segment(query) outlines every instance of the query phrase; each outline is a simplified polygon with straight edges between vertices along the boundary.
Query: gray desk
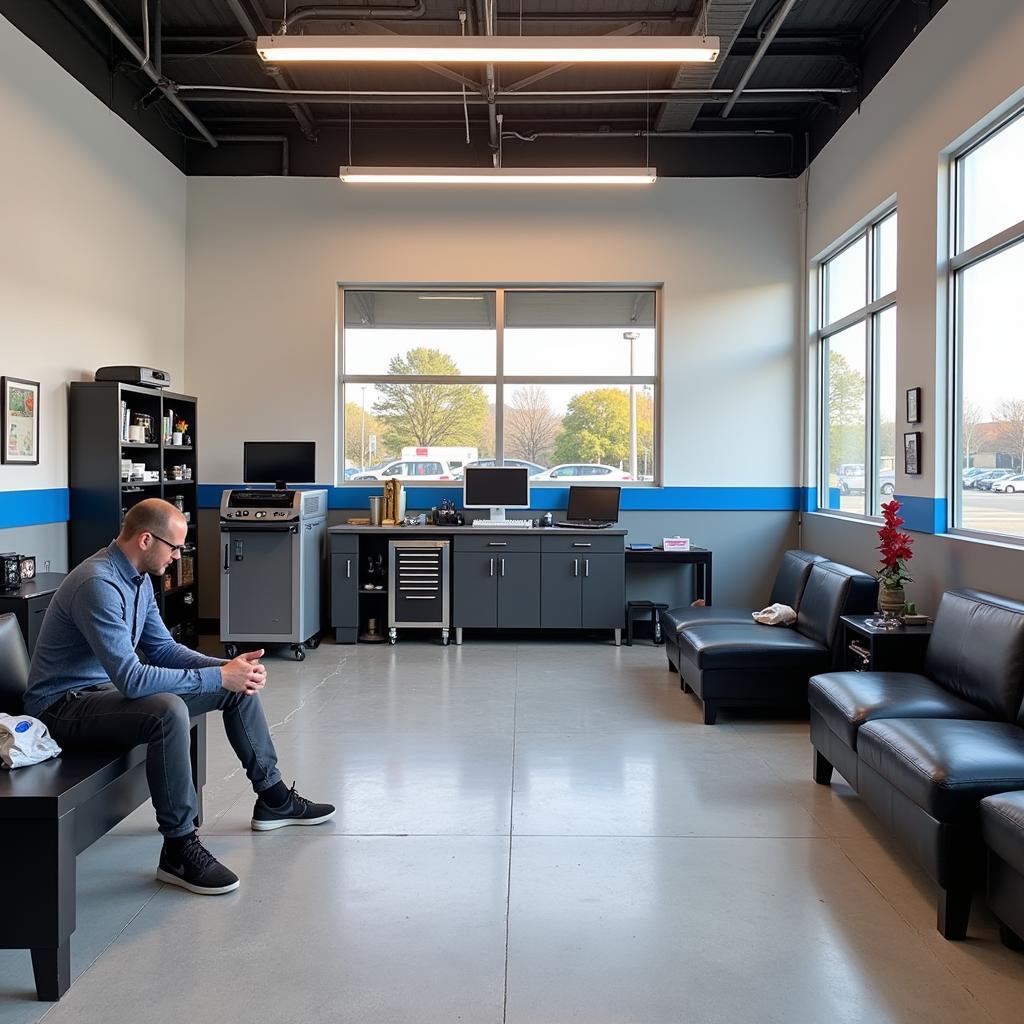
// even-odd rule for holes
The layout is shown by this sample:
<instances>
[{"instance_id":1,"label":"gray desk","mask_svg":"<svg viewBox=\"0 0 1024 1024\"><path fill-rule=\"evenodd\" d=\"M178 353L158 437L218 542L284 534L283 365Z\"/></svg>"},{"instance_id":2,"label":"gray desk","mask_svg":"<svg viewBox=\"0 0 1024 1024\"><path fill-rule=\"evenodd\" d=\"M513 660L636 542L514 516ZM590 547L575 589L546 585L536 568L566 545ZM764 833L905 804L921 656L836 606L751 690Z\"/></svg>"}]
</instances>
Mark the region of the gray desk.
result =
<instances>
[{"instance_id":1,"label":"gray desk","mask_svg":"<svg viewBox=\"0 0 1024 1024\"><path fill-rule=\"evenodd\" d=\"M451 541L451 618L456 644L462 643L464 629L612 629L618 646L625 623L625 529L586 530L553 528L516 529L461 527L377 527L340 525L328 529L331 564L331 621L338 643L355 643L370 618L376 618L382 627L387 624L387 581L367 573L382 560L387 569L387 542L394 537L426 537ZM366 582L385 585L383 590L365 590Z\"/></svg>"}]
</instances>

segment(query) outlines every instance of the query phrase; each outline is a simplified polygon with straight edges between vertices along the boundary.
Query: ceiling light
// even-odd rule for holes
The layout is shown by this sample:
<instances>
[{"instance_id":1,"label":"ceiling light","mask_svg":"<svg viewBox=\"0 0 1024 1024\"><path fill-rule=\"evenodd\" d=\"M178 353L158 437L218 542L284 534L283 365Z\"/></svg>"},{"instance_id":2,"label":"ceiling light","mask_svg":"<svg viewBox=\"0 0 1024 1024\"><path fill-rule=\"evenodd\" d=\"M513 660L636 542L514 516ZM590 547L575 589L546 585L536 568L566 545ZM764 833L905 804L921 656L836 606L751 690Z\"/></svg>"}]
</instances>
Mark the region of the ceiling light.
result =
<instances>
[{"instance_id":1,"label":"ceiling light","mask_svg":"<svg viewBox=\"0 0 1024 1024\"><path fill-rule=\"evenodd\" d=\"M652 184L658 175L655 168L610 168L606 167L552 168L505 167L495 168L465 168L341 167L340 179L346 183L395 184L524 185L633 185Z\"/></svg>"},{"instance_id":2,"label":"ceiling light","mask_svg":"<svg viewBox=\"0 0 1024 1024\"><path fill-rule=\"evenodd\" d=\"M484 301L484 295L456 295L432 294L430 295L418 295L417 299L423 301Z\"/></svg>"},{"instance_id":3,"label":"ceiling light","mask_svg":"<svg viewBox=\"0 0 1024 1024\"><path fill-rule=\"evenodd\" d=\"M263 60L274 63L298 61L325 62L506 63L546 64L569 63L662 63L715 62L719 54L719 38L694 36L596 37L590 36L518 37L400 36L259 36L256 50Z\"/></svg>"}]
</instances>

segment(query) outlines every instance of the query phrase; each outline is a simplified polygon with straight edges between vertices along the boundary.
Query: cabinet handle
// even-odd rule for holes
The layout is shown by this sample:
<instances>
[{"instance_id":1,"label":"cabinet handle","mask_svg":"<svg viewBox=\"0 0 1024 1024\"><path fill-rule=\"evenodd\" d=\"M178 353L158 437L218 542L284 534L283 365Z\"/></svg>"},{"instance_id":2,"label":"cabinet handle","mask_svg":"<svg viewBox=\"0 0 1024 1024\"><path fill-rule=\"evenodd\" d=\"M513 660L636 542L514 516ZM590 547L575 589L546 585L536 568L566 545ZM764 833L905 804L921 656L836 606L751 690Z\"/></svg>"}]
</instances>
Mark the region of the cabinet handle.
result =
<instances>
[{"instance_id":1,"label":"cabinet handle","mask_svg":"<svg viewBox=\"0 0 1024 1024\"><path fill-rule=\"evenodd\" d=\"M492 541L488 542L488 546L507 546L508 542L506 541Z\"/></svg>"},{"instance_id":2,"label":"cabinet handle","mask_svg":"<svg viewBox=\"0 0 1024 1024\"><path fill-rule=\"evenodd\" d=\"M502 556L500 559L500 576L503 577L505 576L505 560Z\"/></svg>"},{"instance_id":3,"label":"cabinet handle","mask_svg":"<svg viewBox=\"0 0 1024 1024\"><path fill-rule=\"evenodd\" d=\"M495 560L492 556L490 559L490 575L492 578L495 574Z\"/></svg>"},{"instance_id":4,"label":"cabinet handle","mask_svg":"<svg viewBox=\"0 0 1024 1024\"><path fill-rule=\"evenodd\" d=\"M573 542L573 548L588 548L592 546L592 542Z\"/></svg>"},{"instance_id":5,"label":"cabinet handle","mask_svg":"<svg viewBox=\"0 0 1024 1024\"><path fill-rule=\"evenodd\" d=\"M579 560L577 557L574 561L574 577L579 577Z\"/></svg>"},{"instance_id":6,"label":"cabinet handle","mask_svg":"<svg viewBox=\"0 0 1024 1024\"><path fill-rule=\"evenodd\" d=\"M589 575L589 558L584 559L584 566L585 570L584 574L588 579Z\"/></svg>"},{"instance_id":7,"label":"cabinet handle","mask_svg":"<svg viewBox=\"0 0 1024 1024\"><path fill-rule=\"evenodd\" d=\"M223 568L226 573L229 569L229 545L225 543L224 550L224 563Z\"/></svg>"},{"instance_id":8,"label":"cabinet handle","mask_svg":"<svg viewBox=\"0 0 1024 1024\"><path fill-rule=\"evenodd\" d=\"M349 579L351 578L351 559L346 559L346 578Z\"/></svg>"}]
</instances>

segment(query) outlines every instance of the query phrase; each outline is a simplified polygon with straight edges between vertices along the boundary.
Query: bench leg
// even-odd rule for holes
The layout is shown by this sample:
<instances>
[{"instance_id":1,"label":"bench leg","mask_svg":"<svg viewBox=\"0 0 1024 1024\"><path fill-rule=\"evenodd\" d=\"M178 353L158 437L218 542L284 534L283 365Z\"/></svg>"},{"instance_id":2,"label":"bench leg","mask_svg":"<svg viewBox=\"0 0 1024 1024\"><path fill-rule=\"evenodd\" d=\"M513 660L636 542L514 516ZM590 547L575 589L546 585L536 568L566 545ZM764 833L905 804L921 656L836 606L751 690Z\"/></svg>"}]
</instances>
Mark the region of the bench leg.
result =
<instances>
[{"instance_id":1,"label":"bench leg","mask_svg":"<svg viewBox=\"0 0 1024 1024\"><path fill-rule=\"evenodd\" d=\"M71 976L70 953L70 939L57 947L33 948L31 954L37 996L40 1001L57 1001L65 994L70 986Z\"/></svg>"},{"instance_id":2,"label":"bench leg","mask_svg":"<svg viewBox=\"0 0 1024 1024\"><path fill-rule=\"evenodd\" d=\"M972 899L970 886L952 889L940 889L937 902L937 928L945 939L954 941L966 939L966 937Z\"/></svg>"},{"instance_id":3,"label":"bench leg","mask_svg":"<svg viewBox=\"0 0 1024 1024\"><path fill-rule=\"evenodd\" d=\"M815 783L828 787L831 783L833 772L833 766L815 747L814 752L813 767L813 776Z\"/></svg>"},{"instance_id":4,"label":"bench leg","mask_svg":"<svg viewBox=\"0 0 1024 1024\"><path fill-rule=\"evenodd\" d=\"M714 725L716 721L718 708L716 703L708 701L703 701L703 724L708 725Z\"/></svg>"},{"instance_id":5,"label":"bench leg","mask_svg":"<svg viewBox=\"0 0 1024 1024\"><path fill-rule=\"evenodd\" d=\"M193 784L196 792L198 812L194 822L196 828L201 827L203 819L203 787L206 777L207 738L206 729L206 716L202 715L193 725L190 738L190 753Z\"/></svg>"},{"instance_id":6,"label":"bench leg","mask_svg":"<svg viewBox=\"0 0 1024 1024\"><path fill-rule=\"evenodd\" d=\"M1024 940L1005 923L1000 922L999 927L1000 939L1003 945L1009 949L1018 952L1024 952Z\"/></svg>"}]
</instances>

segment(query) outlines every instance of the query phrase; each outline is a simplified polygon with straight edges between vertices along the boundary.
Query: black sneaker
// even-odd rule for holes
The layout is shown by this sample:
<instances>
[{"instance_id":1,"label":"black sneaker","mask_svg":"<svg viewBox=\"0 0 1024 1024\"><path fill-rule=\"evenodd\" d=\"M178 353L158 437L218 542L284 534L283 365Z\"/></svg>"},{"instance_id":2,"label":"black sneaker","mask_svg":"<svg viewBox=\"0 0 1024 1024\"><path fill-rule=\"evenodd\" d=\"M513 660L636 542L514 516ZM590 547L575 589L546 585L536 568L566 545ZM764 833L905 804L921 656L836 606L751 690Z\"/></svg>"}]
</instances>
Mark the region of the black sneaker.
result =
<instances>
[{"instance_id":1,"label":"black sneaker","mask_svg":"<svg viewBox=\"0 0 1024 1024\"><path fill-rule=\"evenodd\" d=\"M251 823L252 830L257 831L271 830L291 825L317 825L332 819L335 813L335 806L325 803L315 803L297 794L294 783L284 804L278 808L271 807L258 798L255 803Z\"/></svg>"},{"instance_id":2,"label":"black sneaker","mask_svg":"<svg viewBox=\"0 0 1024 1024\"><path fill-rule=\"evenodd\" d=\"M239 877L220 863L203 845L195 833L183 846L178 854L171 853L165 843L160 856L156 879L163 882L179 886L195 894L206 895L222 894L239 889Z\"/></svg>"}]
</instances>

